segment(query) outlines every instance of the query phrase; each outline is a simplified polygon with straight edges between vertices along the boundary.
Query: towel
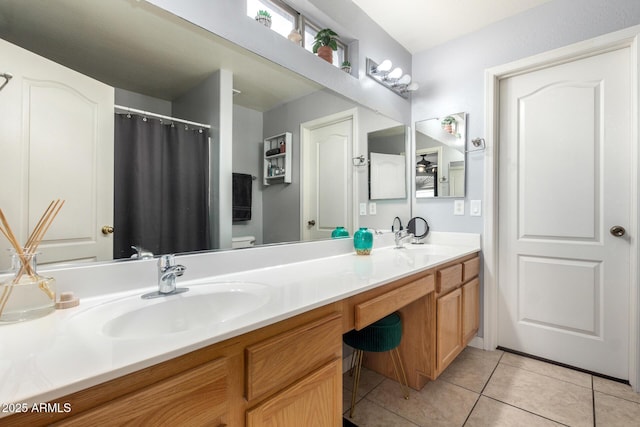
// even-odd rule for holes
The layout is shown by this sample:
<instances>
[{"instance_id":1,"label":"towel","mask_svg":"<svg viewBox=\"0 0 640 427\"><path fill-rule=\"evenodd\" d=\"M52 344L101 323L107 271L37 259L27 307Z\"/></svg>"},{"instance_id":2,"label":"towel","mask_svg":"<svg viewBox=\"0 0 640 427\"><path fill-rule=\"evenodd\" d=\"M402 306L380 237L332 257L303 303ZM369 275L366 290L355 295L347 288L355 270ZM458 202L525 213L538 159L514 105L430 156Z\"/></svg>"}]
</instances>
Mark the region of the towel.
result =
<instances>
[{"instance_id":1,"label":"towel","mask_svg":"<svg viewBox=\"0 0 640 427\"><path fill-rule=\"evenodd\" d=\"M232 221L246 221L251 220L252 192L252 182L253 180L252 175L247 174L233 173L232 176Z\"/></svg>"}]
</instances>

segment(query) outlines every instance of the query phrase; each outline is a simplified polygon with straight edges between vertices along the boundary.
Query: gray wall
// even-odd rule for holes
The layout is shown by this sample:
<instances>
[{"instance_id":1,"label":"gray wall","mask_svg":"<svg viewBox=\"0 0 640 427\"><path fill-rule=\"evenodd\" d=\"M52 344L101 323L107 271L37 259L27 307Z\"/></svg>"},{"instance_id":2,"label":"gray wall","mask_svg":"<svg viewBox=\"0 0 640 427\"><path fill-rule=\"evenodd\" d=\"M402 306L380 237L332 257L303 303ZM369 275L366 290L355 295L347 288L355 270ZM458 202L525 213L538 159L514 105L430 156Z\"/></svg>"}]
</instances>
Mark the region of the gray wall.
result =
<instances>
[{"instance_id":1,"label":"gray wall","mask_svg":"<svg viewBox=\"0 0 640 427\"><path fill-rule=\"evenodd\" d=\"M413 96L412 109L412 122L440 116L444 113L463 111L468 113L467 140L484 136L484 73L486 69L635 25L640 24L640 0L554 0L540 6L453 41L416 54L413 59L413 74L415 79L421 82L421 89ZM483 164L484 152L468 154L467 186L465 216L453 216L453 199L416 199L414 214L426 218L433 230L482 233L484 217L469 217L469 200L484 200L484 169ZM483 337L483 324L478 334Z\"/></svg>"},{"instance_id":2,"label":"gray wall","mask_svg":"<svg viewBox=\"0 0 640 427\"><path fill-rule=\"evenodd\" d=\"M640 23L640 0L554 0L511 18L504 20L471 34L414 55L412 73L415 80L421 82L421 87L414 95L412 101L412 123L447 113L462 111L469 112L467 140L484 136L484 70L489 68L591 38ZM484 191L483 184L483 153L472 153L468 158L467 191L464 216L453 216L453 199L417 199L415 214L426 218L434 230L482 233L483 227L483 217L469 217L469 200L483 200Z\"/></svg>"},{"instance_id":3,"label":"gray wall","mask_svg":"<svg viewBox=\"0 0 640 427\"><path fill-rule=\"evenodd\" d=\"M264 243L300 240L300 123L358 107L358 126L354 143L357 152L367 156L367 133L399 125L398 122L371 110L357 105L327 90L323 90L275 108L264 113L264 136L267 137L284 132L292 132L292 164L293 172L291 184L274 184L263 188ZM410 198L404 200L394 200L376 201L378 214L374 216L360 216L355 225L379 229L390 229L394 217L400 215L405 222L409 220L410 208ZM368 203L367 167L358 168L357 196L359 203Z\"/></svg>"},{"instance_id":4,"label":"gray wall","mask_svg":"<svg viewBox=\"0 0 640 427\"><path fill-rule=\"evenodd\" d=\"M172 116L172 102L148 96L122 89L115 88L115 104L118 105L141 110L167 116Z\"/></svg>"},{"instance_id":5,"label":"gray wall","mask_svg":"<svg viewBox=\"0 0 640 427\"><path fill-rule=\"evenodd\" d=\"M234 105L233 114L233 172L251 174L257 178L253 181L252 194L252 217L250 221L233 222L232 237L251 235L256 237L256 244L262 244L263 225L262 204L262 167L263 113L240 106Z\"/></svg>"},{"instance_id":6,"label":"gray wall","mask_svg":"<svg viewBox=\"0 0 640 427\"><path fill-rule=\"evenodd\" d=\"M349 0L287 0L287 2L319 23L333 29L348 41L353 41L352 50L357 56L351 60L357 76L348 75L320 59L271 30L259 24L246 15L246 2L242 0L192 0L179 2L174 0L147 0L154 4L270 60L294 71L372 109L387 115L403 123L409 123L411 112L411 103L365 76L365 64L366 56L378 61L389 59L404 70L411 70L411 54L393 39L353 3Z\"/></svg>"},{"instance_id":7,"label":"gray wall","mask_svg":"<svg viewBox=\"0 0 640 427\"><path fill-rule=\"evenodd\" d=\"M228 71L220 69L195 87L173 101L173 113L178 117L185 117L192 121L211 124L211 165L210 174L211 207L210 214L212 238L212 244L214 248L229 248L231 244L231 158L232 143L231 139L232 125L232 76Z\"/></svg>"}]
</instances>

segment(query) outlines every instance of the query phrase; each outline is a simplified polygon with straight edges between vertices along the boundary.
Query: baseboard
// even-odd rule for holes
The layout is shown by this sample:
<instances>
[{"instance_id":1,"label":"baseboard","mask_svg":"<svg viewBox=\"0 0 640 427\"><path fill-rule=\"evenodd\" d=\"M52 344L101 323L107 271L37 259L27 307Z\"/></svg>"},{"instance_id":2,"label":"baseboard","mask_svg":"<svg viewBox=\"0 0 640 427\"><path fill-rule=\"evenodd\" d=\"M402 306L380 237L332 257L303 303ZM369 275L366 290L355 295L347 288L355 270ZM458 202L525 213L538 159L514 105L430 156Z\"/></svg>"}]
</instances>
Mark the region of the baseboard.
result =
<instances>
[{"instance_id":1,"label":"baseboard","mask_svg":"<svg viewBox=\"0 0 640 427\"><path fill-rule=\"evenodd\" d=\"M484 339L481 337L476 336L470 341L468 345L472 347L484 350Z\"/></svg>"},{"instance_id":2,"label":"baseboard","mask_svg":"<svg viewBox=\"0 0 640 427\"><path fill-rule=\"evenodd\" d=\"M350 369L353 353L343 358L342 363L343 374L344 373L345 373Z\"/></svg>"}]
</instances>

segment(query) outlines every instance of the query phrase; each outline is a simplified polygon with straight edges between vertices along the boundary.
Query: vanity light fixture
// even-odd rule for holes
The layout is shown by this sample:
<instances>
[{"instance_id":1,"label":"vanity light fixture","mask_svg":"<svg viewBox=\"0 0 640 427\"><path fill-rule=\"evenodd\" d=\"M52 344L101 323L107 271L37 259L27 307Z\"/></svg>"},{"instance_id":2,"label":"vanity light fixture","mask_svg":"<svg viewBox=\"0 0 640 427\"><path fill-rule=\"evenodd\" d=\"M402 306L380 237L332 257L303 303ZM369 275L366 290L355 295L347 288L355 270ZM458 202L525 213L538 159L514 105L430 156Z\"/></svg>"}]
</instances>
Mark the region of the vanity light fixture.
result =
<instances>
[{"instance_id":1,"label":"vanity light fixture","mask_svg":"<svg viewBox=\"0 0 640 427\"><path fill-rule=\"evenodd\" d=\"M396 67L392 69L393 65L390 60L386 59L379 64L369 58L366 58L366 74L379 83L406 99L409 93L418 89L419 86L415 82L411 82L411 76L408 74L403 74L402 68Z\"/></svg>"}]
</instances>

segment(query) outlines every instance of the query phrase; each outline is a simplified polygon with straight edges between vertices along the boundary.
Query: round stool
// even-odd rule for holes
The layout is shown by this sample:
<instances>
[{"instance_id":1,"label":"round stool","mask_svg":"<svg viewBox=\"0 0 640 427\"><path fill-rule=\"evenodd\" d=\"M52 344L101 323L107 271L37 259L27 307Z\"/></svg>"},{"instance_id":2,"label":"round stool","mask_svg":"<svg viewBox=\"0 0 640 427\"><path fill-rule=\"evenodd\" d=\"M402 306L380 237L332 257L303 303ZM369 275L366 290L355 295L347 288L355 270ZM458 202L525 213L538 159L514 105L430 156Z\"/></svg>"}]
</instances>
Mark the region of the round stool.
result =
<instances>
[{"instance_id":1,"label":"round stool","mask_svg":"<svg viewBox=\"0 0 640 427\"><path fill-rule=\"evenodd\" d=\"M352 376L355 368L354 386L352 393L352 399L350 411L350 416L352 419L355 409L356 395L360 377L363 355L364 351L371 352L385 352L390 351L390 354L396 377L399 383L405 399L409 399L409 393L408 384L398 349L402 335L402 324L401 319L398 313L393 313L358 331L353 330L343 335L343 339L344 343L354 348L354 352L352 356L350 372Z\"/></svg>"}]
</instances>

